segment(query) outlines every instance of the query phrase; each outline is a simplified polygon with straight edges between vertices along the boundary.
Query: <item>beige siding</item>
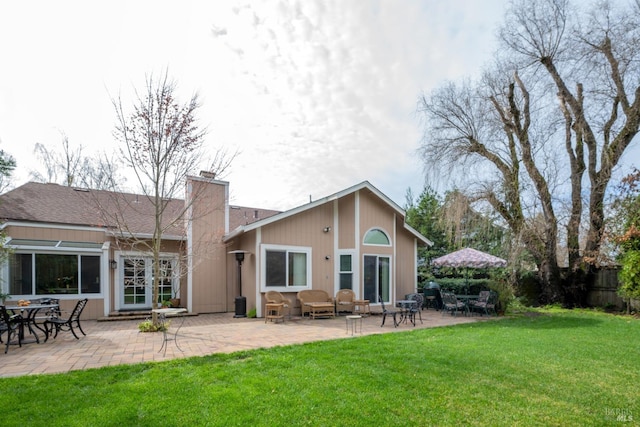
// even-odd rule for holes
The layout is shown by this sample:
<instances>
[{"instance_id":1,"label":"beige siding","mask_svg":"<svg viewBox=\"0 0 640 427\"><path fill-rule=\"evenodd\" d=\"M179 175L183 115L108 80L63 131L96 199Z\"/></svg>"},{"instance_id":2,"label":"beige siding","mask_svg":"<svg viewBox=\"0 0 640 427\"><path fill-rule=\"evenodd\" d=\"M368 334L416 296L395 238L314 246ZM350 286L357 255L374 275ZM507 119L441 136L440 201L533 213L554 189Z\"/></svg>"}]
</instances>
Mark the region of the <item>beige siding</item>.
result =
<instances>
[{"instance_id":1,"label":"beige siding","mask_svg":"<svg viewBox=\"0 0 640 427\"><path fill-rule=\"evenodd\" d=\"M396 246L396 280L397 294L398 298L402 298L406 294L416 292L417 274L416 269L415 238L409 233L401 229L402 225L398 223L398 234Z\"/></svg>"},{"instance_id":2,"label":"beige siding","mask_svg":"<svg viewBox=\"0 0 640 427\"><path fill-rule=\"evenodd\" d=\"M339 215L338 222L339 226L338 247L340 249L355 249L357 240L355 236L356 231L355 228L355 217L356 213L355 202L355 194L351 194L339 199L338 204Z\"/></svg>"},{"instance_id":3,"label":"beige siding","mask_svg":"<svg viewBox=\"0 0 640 427\"><path fill-rule=\"evenodd\" d=\"M242 290L242 294L246 299L247 312L256 307L256 278L255 273L257 270L257 258L255 252L255 233L249 233L238 241L234 242L227 248L228 252L236 250L241 250L247 252L241 267ZM233 311L235 308L235 298L239 296L238 275L238 264L233 253L227 256L227 299L228 311Z\"/></svg>"},{"instance_id":4,"label":"beige siding","mask_svg":"<svg viewBox=\"0 0 640 427\"><path fill-rule=\"evenodd\" d=\"M314 289L322 289L332 295L334 291L333 247L334 229L327 233L322 230L328 226L333 227L333 203L326 203L314 209L306 211L269 225L262 228L262 243L269 244L310 247L312 248L312 285ZM329 260L324 258L329 255Z\"/></svg>"},{"instance_id":5,"label":"beige siding","mask_svg":"<svg viewBox=\"0 0 640 427\"><path fill-rule=\"evenodd\" d=\"M101 231L73 230L41 227L26 227L8 226L5 233L12 238L17 239L33 239L40 240L85 242L100 243L105 242L105 233Z\"/></svg>"},{"instance_id":6,"label":"beige siding","mask_svg":"<svg viewBox=\"0 0 640 427\"><path fill-rule=\"evenodd\" d=\"M392 257L392 288L396 290L392 294L395 299L402 299L404 295L415 291L416 276L415 261L415 237L404 228L403 223L404 219L393 209L374 195L363 191L360 197L360 224L361 264L363 255L388 255ZM388 247L362 244L365 234L372 228L380 228L387 233L391 240L392 246ZM362 278L360 285L362 290ZM363 274L361 270L361 279Z\"/></svg>"},{"instance_id":7,"label":"beige siding","mask_svg":"<svg viewBox=\"0 0 640 427\"><path fill-rule=\"evenodd\" d=\"M192 302L192 311L199 313L224 312L229 311L228 302L227 279L227 250L221 240L226 231L225 225L227 186L222 183L211 183L194 180L192 195L197 198L197 203L193 203L192 242L193 261Z\"/></svg>"},{"instance_id":8,"label":"beige siding","mask_svg":"<svg viewBox=\"0 0 640 427\"><path fill-rule=\"evenodd\" d=\"M362 191L360 198L360 236L359 241L362 242L367 231L373 228L380 228L384 231L393 239L393 232L395 224L394 214L394 210L375 196L368 192ZM390 251L384 252L375 253L391 253Z\"/></svg>"}]
</instances>

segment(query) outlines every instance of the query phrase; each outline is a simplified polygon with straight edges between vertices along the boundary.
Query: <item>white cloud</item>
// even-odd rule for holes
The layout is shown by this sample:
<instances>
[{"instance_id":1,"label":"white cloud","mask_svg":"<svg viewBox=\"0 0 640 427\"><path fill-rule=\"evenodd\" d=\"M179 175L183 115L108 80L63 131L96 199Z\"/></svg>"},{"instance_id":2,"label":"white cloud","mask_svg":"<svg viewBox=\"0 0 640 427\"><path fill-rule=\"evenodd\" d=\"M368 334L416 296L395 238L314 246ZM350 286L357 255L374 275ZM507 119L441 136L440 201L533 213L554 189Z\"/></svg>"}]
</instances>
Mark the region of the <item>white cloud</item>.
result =
<instances>
[{"instance_id":1,"label":"white cloud","mask_svg":"<svg viewBox=\"0 0 640 427\"><path fill-rule=\"evenodd\" d=\"M324 0L284 1L227 1L205 2L109 2L98 6L84 2L15 2L0 9L0 38L17 40L4 54L0 83L0 148L16 155L22 172L33 167L30 151L36 142L57 144L60 139L57 129L64 131L72 142L95 147L110 147L114 116L109 96L130 92L133 85L139 85L147 74L168 67L186 97L198 90L202 99L201 122L209 128L208 144L213 148L225 145L241 150L229 178L234 203L280 209L290 208L367 179L401 205L407 188L422 189L421 165L414 156L420 137L419 121L414 116L417 96L448 79L477 73L491 53L493 24L500 21L505 0L482 1L390 0Z\"/></svg>"}]
</instances>

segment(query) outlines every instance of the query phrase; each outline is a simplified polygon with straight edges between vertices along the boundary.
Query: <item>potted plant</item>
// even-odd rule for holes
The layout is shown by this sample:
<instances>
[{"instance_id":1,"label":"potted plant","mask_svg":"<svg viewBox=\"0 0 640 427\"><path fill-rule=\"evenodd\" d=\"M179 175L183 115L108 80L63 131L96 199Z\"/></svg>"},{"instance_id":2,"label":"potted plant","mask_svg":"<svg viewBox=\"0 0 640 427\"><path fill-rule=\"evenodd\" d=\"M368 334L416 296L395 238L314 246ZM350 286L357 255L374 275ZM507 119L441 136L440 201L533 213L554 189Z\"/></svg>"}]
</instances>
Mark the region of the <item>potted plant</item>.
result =
<instances>
[{"instance_id":1,"label":"potted plant","mask_svg":"<svg viewBox=\"0 0 640 427\"><path fill-rule=\"evenodd\" d=\"M10 298L11 298L11 295L0 290L0 300L3 306L4 304L5 306L5 301Z\"/></svg>"}]
</instances>

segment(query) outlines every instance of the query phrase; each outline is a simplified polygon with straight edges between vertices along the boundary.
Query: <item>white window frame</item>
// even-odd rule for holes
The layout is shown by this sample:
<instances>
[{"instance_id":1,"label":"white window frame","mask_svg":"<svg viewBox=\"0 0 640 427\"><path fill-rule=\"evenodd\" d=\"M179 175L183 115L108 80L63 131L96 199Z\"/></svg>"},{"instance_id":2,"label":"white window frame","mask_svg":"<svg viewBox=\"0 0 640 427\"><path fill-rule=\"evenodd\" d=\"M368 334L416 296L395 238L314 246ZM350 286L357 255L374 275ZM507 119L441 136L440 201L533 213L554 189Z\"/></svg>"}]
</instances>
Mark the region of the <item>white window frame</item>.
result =
<instances>
[{"instance_id":1,"label":"white window frame","mask_svg":"<svg viewBox=\"0 0 640 427\"><path fill-rule=\"evenodd\" d=\"M365 253L362 257L362 269L363 279L365 276L364 268L366 268L365 258L370 257L375 258L376 275L375 276L375 286L376 298L381 296L378 292L380 276L378 274L378 270L380 266L380 259L383 258L387 259L389 264L388 271L388 288L389 296L388 301L384 300L385 304L394 304L395 300L394 296L395 292L393 262L393 256L386 254L381 254ZM366 290L366 285L363 280L363 297L367 299ZM374 301L370 300L371 304L380 305L379 300Z\"/></svg>"},{"instance_id":2,"label":"white window frame","mask_svg":"<svg viewBox=\"0 0 640 427\"><path fill-rule=\"evenodd\" d=\"M261 247L261 262L260 269L261 275L260 286L261 292L273 291L286 292L296 292L312 288L312 248L308 247L281 245L264 244ZM304 253L306 256L306 286L267 286L266 279L266 272L267 252L270 251L282 251L286 252L287 267L287 273L284 274L288 279L288 255L290 252L299 253Z\"/></svg>"},{"instance_id":3,"label":"white window frame","mask_svg":"<svg viewBox=\"0 0 640 427\"><path fill-rule=\"evenodd\" d=\"M51 297L55 297L61 299L75 299L82 297L93 299L104 297L105 289L108 284L102 266L104 262L104 252L102 248L82 247L83 242L56 241L40 240L27 240L35 244L31 245L9 244L14 254L31 255L31 262L32 276L33 280L37 280L35 255L59 255L76 256L78 259L78 275L79 281L81 274L81 256L97 256L100 260L100 291L96 293L82 293L82 283L78 283L78 293L53 294L40 294L36 293L35 284L32 283L32 294L12 294L12 299ZM5 286L1 287L5 292L9 290L10 260L6 260L2 275ZM95 245L95 243L87 242L91 245ZM36 243L43 243L41 246Z\"/></svg>"},{"instance_id":4,"label":"white window frame","mask_svg":"<svg viewBox=\"0 0 640 427\"><path fill-rule=\"evenodd\" d=\"M124 304L123 286L124 280L124 258L137 258L145 260L145 288L149 289L148 302L143 306L155 308L151 298L151 291L153 284L153 254L148 252L132 251L115 251L115 257L117 264L117 271L116 282L114 286L115 305L117 310L129 307ZM172 288L177 290L175 295L176 299L180 297L181 266L180 261L179 254L171 252L161 252L159 255L160 260L172 261Z\"/></svg>"},{"instance_id":5,"label":"white window frame","mask_svg":"<svg viewBox=\"0 0 640 427\"><path fill-rule=\"evenodd\" d=\"M387 231L380 227L372 227L364 233L363 240L363 245L372 246L385 247L389 247L393 246L393 242L391 238L389 233ZM378 231L385 235L387 239L389 242L388 244L384 244L368 243L366 241L367 235L374 231Z\"/></svg>"},{"instance_id":6,"label":"white window frame","mask_svg":"<svg viewBox=\"0 0 640 427\"><path fill-rule=\"evenodd\" d=\"M351 289L355 292L357 297L359 294L359 288L357 279L358 275L357 272L358 266L357 253L353 250L342 250L337 253L336 260L335 292L338 292L340 289L340 280L342 274L351 274L352 281L351 285L352 285ZM351 256L351 271L341 271L341 256Z\"/></svg>"}]
</instances>

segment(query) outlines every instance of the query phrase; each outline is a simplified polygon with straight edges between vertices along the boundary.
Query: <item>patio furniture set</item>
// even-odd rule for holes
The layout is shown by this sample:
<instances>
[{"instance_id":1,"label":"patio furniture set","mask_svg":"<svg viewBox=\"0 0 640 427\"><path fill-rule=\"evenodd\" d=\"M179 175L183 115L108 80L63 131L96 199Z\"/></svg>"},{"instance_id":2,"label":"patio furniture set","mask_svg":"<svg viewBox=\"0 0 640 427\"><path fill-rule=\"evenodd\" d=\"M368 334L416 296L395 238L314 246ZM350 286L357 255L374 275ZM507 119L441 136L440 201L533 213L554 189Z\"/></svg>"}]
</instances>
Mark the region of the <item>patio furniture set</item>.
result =
<instances>
[{"instance_id":1,"label":"patio furniture set","mask_svg":"<svg viewBox=\"0 0 640 427\"><path fill-rule=\"evenodd\" d=\"M46 342L52 334L55 339L60 331L69 331L78 340L77 329L84 335L80 322L80 316L88 300L84 299L79 301L68 315L64 316L60 308L58 299L48 298L40 298L31 300L21 301L16 305L0 306L0 343L4 343L3 336L6 332L5 355L11 344L17 344L21 347L23 343L41 343L38 331L43 334ZM26 340L27 331L34 338Z\"/></svg>"},{"instance_id":2,"label":"patio furniture set","mask_svg":"<svg viewBox=\"0 0 640 427\"><path fill-rule=\"evenodd\" d=\"M356 324L359 320L360 330L362 317L371 314L370 300L356 298L354 291L347 289L341 289L336 294L335 298L331 297L325 290L305 290L298 292L297 296L300 306L302 317L308 316L311 320L320 317L334 317L342 313L346 314L347 333L351 327L352 335L357 329ZM398 311L386 309L384 302L380 300L382 308L382 320L381 327L385 324L387 316L391 316L395 327L402 323L411 323L415 326L417 317L422 323L422 317L420 312L423 308L424 302L424 296L418 293L408 295L406 300L397 301ZM271 320L276 322L285 320L285 308L290 319L292 302L277 291L270 291L265 294L266 303L265 308L265 323Z\"/></svg>"},{"instance_id":3,"label":"patio furniture set","mask_svg":"<svg viewBox=\"0 0 640 427\"><path fill-rule=\"evenodd\" d=\"M354 291L344 289L337 292L335 299L329 295L326 291L320 290L305 290L298 292L297 299L300 303L301 313L302 317L307 316L312 319L323 317L334 317L338 314L347 312L352 315L366 315L371 314L370 301L362 299L356 299ZM291 312L292 302L278 291L268 291L265 295L266 302L265 307L265 322L270 321L284 321L286 308L288 317L291 318Z\"/></svg>"},{"instance_id":4,"label":"patio furniture set","mask_svg":"<svg viewBox=\"0 0 640 427\"><path fill-rule=\"evenodd\" d=\"M455 295L454 293L444 291L441 292L442 304L442 314L448 312L453 315L457 315L458 312L462 312L465 315L470 315L475 312L488 315L497 315L496 307L498 300L498 294L494 291L481 291L479 295Z\"/></svg>"}]
</instances>

